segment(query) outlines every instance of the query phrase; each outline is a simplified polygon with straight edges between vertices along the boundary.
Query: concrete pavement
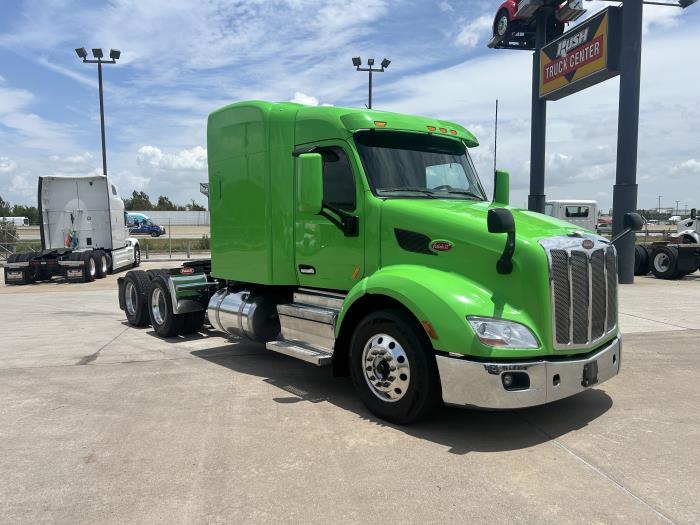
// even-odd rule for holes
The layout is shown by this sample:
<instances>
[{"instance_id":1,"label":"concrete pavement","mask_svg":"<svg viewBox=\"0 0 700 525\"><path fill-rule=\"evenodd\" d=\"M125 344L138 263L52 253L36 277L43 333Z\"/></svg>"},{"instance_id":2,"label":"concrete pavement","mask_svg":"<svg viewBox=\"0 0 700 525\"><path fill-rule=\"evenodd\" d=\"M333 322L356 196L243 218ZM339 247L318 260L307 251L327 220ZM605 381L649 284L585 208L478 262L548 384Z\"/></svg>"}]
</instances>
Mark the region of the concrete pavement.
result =
<instances>
[{"instance_id":1,"label":"concrete pavement","mask_svg":"<svg viewBox=\"0 0 700 525\"><path fill-rule=\"evenodd\" d=\"M24 287L0 287L0 523L229 523L233 522L442 523L696 523L700 507L698 499L700 423L694 412L700 403L696 375L700 365L699 275L675 283L640 277L635 285L621 287L620 323L625 332L622 374L597 388L547 406L520 411L480 412L445 408L435 418L409 427L394 427L374 418L358 400L349 380L245 342L230 341L207 332L171 342L158 339L151 329L130 329L117 305L115 276L87 284L50 283Z\"/></svg>"}]
</instances>

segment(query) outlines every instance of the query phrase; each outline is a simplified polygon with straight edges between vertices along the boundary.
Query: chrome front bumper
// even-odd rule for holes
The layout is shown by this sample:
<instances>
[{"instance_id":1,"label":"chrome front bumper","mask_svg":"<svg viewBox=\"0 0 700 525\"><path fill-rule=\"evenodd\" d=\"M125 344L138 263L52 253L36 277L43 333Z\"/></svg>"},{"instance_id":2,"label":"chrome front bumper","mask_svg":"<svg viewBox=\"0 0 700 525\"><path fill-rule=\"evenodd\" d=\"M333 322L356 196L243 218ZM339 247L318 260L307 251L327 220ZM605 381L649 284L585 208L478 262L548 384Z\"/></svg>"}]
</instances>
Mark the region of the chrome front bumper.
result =
<instances>
[{"instance_id":1,"label":"chrome front bumper","mask_svg":"<svg viewBox=\"0 0 700 525\"><path fill-rule=\"evenodd\" d=\"M618 335L593 354L565 359L515 361L509 362L481 362L438 355L436 358L442 386L443 401L449 405L494 409L512 409L539 405L565 398L602 383L618 374L621 362L621 339ZM529 387L509 391L504 385L502 376L507 373L517 374L522 378L525 373L529 379ZM596 383L587 382L584 376L597 368Z\"/></svg>"}]
</instances>

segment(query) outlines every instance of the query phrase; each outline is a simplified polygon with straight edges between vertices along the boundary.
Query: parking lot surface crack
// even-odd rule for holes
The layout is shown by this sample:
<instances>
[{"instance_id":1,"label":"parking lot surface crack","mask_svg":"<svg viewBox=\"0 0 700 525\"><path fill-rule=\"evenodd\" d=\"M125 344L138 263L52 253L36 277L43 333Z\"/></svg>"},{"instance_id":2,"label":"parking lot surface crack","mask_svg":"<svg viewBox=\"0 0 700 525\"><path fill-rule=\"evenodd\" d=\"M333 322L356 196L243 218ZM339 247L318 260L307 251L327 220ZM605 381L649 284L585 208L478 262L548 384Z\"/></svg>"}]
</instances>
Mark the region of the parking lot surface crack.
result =
<instances>
[{"instance_id":1,"label":"parking lot surface crack","mask_svg":"<svg viewBox=\"0 0 700 525\"><path fill-rule=\"evenodd\" d=\"M91 363L96 360L102 350L108 346L112 343L127 331L129 330L129 326L122 330L122 331L92 354L83 357L75 364L79 365L86 365Z\"/></svg>"},{"instance_id":2,"label":"parking lot surface crack","mask_svg":"<svg viewBox=\"0 0 700 525\"><path fill-rule=\"evenodd\" d=\"M619 490L632 498L655 514L664 521L673 525L677 525L677 523L657 509L652 505L598 467L579 455L573 450L557 439L539 426L517 412L516 413L520 418L539 432L555 445L566 452L594 472L615 486Z\"/></svg>"}]
</instances>

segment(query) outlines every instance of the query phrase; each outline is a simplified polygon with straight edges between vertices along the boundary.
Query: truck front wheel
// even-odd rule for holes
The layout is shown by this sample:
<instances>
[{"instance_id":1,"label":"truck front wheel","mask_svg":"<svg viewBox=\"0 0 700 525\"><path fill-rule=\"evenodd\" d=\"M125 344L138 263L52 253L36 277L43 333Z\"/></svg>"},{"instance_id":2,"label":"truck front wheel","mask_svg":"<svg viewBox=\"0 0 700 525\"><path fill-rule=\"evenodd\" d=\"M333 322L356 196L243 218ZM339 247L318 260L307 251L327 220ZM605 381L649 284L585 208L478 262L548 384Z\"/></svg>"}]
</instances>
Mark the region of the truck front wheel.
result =
<instances>
[{"instance_id":1,"label":"truck front wheel","mask_svg":"<svg viewBox=\"0 0 700 525\"><path fill-rule=\"evenodd\" d=\"M157 275L151 280L148 304L148 310L152 326L158 335L164 338L174 337L180 334L183 326L184 316L175 314L173 310L167 278L162 275Z\"/></svg>"},{"instance_id":2,"label":"truck front wheel","mask_svg":"<svg viewBox=\"0 0 700 525\"><path fill-rule=\"evenodd\" d=\"M426 416L440 404L440 383L433 350L426 336L409 316L398 310L380 310L365 317L358 325L351 340L349 356L351 376L360 397L369 410L380 418L399 424L408 424Z\"/></svg>"}]
</instances>

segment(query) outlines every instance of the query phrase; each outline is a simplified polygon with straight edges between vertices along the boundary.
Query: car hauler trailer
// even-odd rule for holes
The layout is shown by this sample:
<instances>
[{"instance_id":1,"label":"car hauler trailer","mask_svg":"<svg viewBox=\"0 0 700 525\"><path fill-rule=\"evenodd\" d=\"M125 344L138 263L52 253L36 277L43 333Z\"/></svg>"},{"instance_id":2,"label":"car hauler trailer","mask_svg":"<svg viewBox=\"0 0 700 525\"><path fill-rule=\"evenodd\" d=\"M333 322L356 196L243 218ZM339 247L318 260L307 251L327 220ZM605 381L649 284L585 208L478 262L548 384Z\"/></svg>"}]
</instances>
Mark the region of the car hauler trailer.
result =
<instances>
[{"instance_id":1,"label":"car hauler trailer","mask_svg":"<svg viewBox=\"0 0 700 525\"><path fill-rule=\"evenodd\" d=\"M317 365L331 365L336 375L350 374L363 402L379 417L405 424L423 416L442 401L451 405L497 409L533 406L570 396L615 376L619 372L621 344L617 320L616 251L610 241L560 220L508 206L508 174L497 171L494 200L488 201L467 151L479 143L467 129L451 122L377 111L254 101L232 104L208 116L209 205L211 216L211 260L189 262L174 270L131 271L119 279L119 302L132 326L152 325L158 336L171 337L200 330L206 316L211 327L223 333L264 343L268 349Z\"/></svg>"},{"instance_id":2,"label":"car hauler trailer","mask_svg":"<svg viewBox=\"0 0 700 525\"><path fill-rule=\"evenodd\" d=\"M140 262L140 248L137 240L128 236L125 219L124 204L118 195L116 187L104 176L86 176L68 177L48 176L39 178L38 195L38 207L40 219L41 251L9 255L5 269L5 284L28 284L37 281L49 280L59 274L72 282L92 281L114 271L132 266L137 267Z\"/></svg>"}]
</instances>

